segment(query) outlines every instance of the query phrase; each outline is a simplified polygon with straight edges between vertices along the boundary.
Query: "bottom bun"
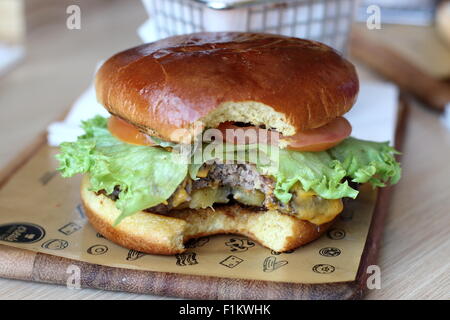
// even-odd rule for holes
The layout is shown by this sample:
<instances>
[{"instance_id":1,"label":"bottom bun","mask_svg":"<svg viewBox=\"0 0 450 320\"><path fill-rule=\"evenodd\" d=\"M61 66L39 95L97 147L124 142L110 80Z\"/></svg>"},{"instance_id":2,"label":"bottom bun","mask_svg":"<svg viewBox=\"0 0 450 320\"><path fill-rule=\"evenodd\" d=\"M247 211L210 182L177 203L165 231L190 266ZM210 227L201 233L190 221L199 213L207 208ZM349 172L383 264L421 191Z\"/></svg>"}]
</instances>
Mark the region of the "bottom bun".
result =
<instances>
[{"instance_id":1,"label":"bottom bun","mask_svg":"<svg viewBox=\"0 0 450 320\"><path fill-rule=\"evenodd\" d=\"M238 205L225 205L212 209L199 209L173 210L168 216L140 211L122 220L117 226L113 226L115 220L121 212L116 208L114 201L104 195L89 191L89 178L85 175L81 187L81 196L85 211L90 222L97 231L108 239L124 247L147 253L169 255L180 253L186 250L183 244L190 239L217 234L236 234L245 236L274 251L283 252L297 248L318 238L332 225L333 221L318 226L307 221L283 214L275 210L261 211L244 208Z\"/></svg>"}]
</instances>

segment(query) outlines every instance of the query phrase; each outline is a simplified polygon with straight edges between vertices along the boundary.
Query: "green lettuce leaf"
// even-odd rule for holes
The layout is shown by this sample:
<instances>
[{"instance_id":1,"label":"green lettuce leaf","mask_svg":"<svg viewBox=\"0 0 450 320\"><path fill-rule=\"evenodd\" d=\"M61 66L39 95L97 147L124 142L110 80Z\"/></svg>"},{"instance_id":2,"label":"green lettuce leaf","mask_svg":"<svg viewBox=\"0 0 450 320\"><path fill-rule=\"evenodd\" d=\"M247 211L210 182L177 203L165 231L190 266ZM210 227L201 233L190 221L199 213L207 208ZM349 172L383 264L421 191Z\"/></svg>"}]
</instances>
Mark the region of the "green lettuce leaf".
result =
<instances>
[{"instance_id":1,"label":"green lettuce leaf","mask_svg":"<svg viewBox=\"0 0 450 320\"><path fill-rule=\"evenodd\" d=\"M290 201L292 195L289 191L295 183L300 182L305 191L313 191L320 196L326 199L337 199L345 197L355 198L358 192L350 187L347 181L342 181L346 176L346 172L339 161L334 160L326 151L318 152L300 152L285 150L280 150L279 167L277 171L272 173L276 179L276 186L274 192L275 195L281 202L286 203Z\"/></svg>"},{"instance_id":2,"label":"green lettuce leaf","mask_svg":"<svg viewBox=\"0 0 450 320\"><path fill-rule=\"evenodd\" d=\"M400 165L395 159L394 155L400 153L390 146L388 142L382 143L360 140L351 137L346 139L338 145L328 151L333 158L341 162L347 176L351 177L353 182L362 183L369 182L375 187L384 187L389 181L392 185L396 183L400 180L401 170Z\"/></svg>"},{"instance_id":3,"label":"green lettuce leaf","mask_svg":"<svg viewBox=\"0 0 450 320\"><path fill-rule=\"evenodd\" d=\"M384 186L388 183L394 184L399 180L401 172L400 166L393 156L399 153L387 143L380 143L348 138L336 146L326 151L318 152L299 152L275 148L264 145L233 145L225 144L220 146L208 145L191 146L193 151L188 148L188 153L178 150L177 146L158 139L158 144L173 147L172 153L160 147L153 147L133 145L122 142L111 135L107 128L107 119L99 116L83 122L84 135L79 137L76 142L63 143L60 147L61 152L56 156L60 163L59 169L63 177L69 177L79 173L89 174L92 190L97 192L104 189L107 194L112 193L117 185L121 191L115 205L122 211L115 223L136 212L159 204L168 199L175 191L178 186L188 175L193 179L197 179L197 172L204 162L217 159L227 162L253 162L260 173L273 176L276 182L274 193L281 202L288 203L292 196L290 190L298 181L305 191L313 191L324 199L337 199L345 197L355 198L359 192L349 186L347 179L360 183L370 182L374 187Z\"/></svg>"},{"instance_id":4,"label":"green lettuce leaf","mask_svg":"<svg viewBox=\"0 0 450 320\"><path fill-rule=\"evenodd\" d=\"M136 212L159 204L169 198L187 175L188 164L176 154L157 147L138 146L124 143L113 137L106 128L106 119L99 116L84 122L82 126L86 133L75 142L63 143L60 147L61 152L57 155L60 165L59 169L63 177L68 177L78 173L89 173L91 185L93 191L105 190L108 195L113 192L115 186L119 186L121 191L115 205L121 210L121 214L116 221L116 224L126 217Z\"/></svg>"},{"instance_id":5,"label":"green lettuce leaf","mask_svg":"<svg viewBox=\"0 0 450 320\"><path fill-rule=\"evenodd\" d=\"M350 137L331 149L320 152L300 152L285 150L280 150L279 167L278 171L272 173L276 180L275 196L283 203L288 203L292 196L289 191L296 182L300 182L305 191L312 190L321 197L327 199L337 199L345 197L356 198L358 191L350 187L344 178L350 178L352 182L363 183L369 182L374 187L384 187L387 183L396 184L400 178L401 172L400 164L395 160L394 154L400 154L386 142L382 143L361 140Z\"/></svg>"},{"instance_id":6,"label":"green lettuce leaf","mask_svg":"<svg viewBox=\"0 0 450 320\"><path fill-rule=\"evenodd\" d=\"M177 144L176 143L165 141L157 137L153 136L151 136L151 140L156 144L160 146L165 148L168 147L173 147Z\"/></svg>"}]
</instances>

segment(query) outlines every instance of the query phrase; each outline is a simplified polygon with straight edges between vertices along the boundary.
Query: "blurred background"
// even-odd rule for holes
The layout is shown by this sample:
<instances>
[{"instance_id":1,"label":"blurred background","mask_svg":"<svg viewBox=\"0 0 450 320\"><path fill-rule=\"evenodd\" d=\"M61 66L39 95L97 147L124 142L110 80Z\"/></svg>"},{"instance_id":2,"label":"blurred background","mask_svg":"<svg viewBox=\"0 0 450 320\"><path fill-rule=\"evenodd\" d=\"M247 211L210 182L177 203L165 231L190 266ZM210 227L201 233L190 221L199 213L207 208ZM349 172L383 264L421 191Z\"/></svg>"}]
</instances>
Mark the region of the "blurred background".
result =
<instances>
[{"instance_id":1,"label":"blurred background","mask_svg":"<svg viewBox=\"0 0 450 320\"><path fill-rule=\"evenodd\" d=\"M388 242L398 238L403 239L399 230L410 231L393 224L408 218L402 214L416 209L418 218L429 203L411 203L406 199L419 199L426 192L428 198L436 188L435 182L443 176L450 182L450 164L450 111L445 111L450 99L450 1L426 0L258 0L4 0L0 0L0 172L8 172L19 154L31 144L33 140L44 135L47 127L56 120L61 120L74 103L95 104L92 86L92 79L98 64L117 52L142 43L156 40L170 35L201 31L262 31L312 39L327 43L346 55L356 66L362 83L384 83L394 88L398 94L391 96L397 106L399 94L410 107L402 161L404 176L396 190L396 197L392 205L391 225L386 232ZM440 204L436 212L445 215L449 204L449 182L441 182L439 196L434 202ZM395 248L385 252L388 258L398 253ZM371 96L370 101L385 101L383 95L377 97ZM406 187L420 183L422 190ZM64 131L55 130L54 136L63 135ZM392 297L400 294L393 289Z\"/></svg>"}]
</instances>

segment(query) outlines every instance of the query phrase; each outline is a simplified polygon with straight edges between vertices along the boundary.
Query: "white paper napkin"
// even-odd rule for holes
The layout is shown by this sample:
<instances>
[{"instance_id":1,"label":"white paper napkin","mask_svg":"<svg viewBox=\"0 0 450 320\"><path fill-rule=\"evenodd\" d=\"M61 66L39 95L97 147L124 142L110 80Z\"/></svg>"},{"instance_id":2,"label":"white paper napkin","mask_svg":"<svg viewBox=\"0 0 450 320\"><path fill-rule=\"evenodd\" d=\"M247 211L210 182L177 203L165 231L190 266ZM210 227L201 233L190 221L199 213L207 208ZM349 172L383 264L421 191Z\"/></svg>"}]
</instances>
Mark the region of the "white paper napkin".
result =
<instances>
[{"instance_id":1,"label":"white paper napkin","mask_svg":"<svg viewBox=\"0 0 450 320\"><path fill-rule=\"evenodd\" d=\"M353 129L352 136L362 139L377 141L394 141L398 107L398 91L396 86L388 83L362 83L356 105L344 116L351 122ZM48 143L52 146L58 146L61 142L68 141L75 141L78 135L84 134L80 126L81 121L91 118L97 114L105 116L109 116L108 112L97 102L93 85L91 85L79 98L72 107L69 113L64 121L52 123L48 128Z\"/></svg>"},{"instance_id":2,"label":"white paper napkin","mask_svg":"<svg viewBox=\"0 0 450 320\"><path fill-rule=\"evenodd\" d=\"M47 129L47 136L48 144L52 146L57 146L61 143L66 141L69 142L75 141L77 137L83 133L83 131L80 127L81 121L89 119L97 115L109 116L109 114L103 106L97 102L93 83L74 103L65 119L60 122L55 122L49 125Z\"/></svg>"},{"instance_id":3,"label":"white paper napkin","mask_svg":"<svg viewBox=\"0 0 450 320\"><path fill-rule=\"evenodd\" d=\"M0 77L4 74L9 70L23 58L25 54L25 49L21 46L11 46L1 43L0 44Z\"/></svg>"},{"instance_id":4,"label":"white paper napkin","mask_svg":"<svg viewBox=\"0 0 450 320\"><path fill-rule=\"evenodd\" d=\"M398 111L398 89L395 85L383 82L372 82L368 83L362 83L356 104L345 116L352 123L352 136L360 139L376 141L390 141L392 145L395 137L395 133Z\"/></svg>"},{"instance_id":5,"label":"white paper napkin","mask_svg":"<svg viewBox=\"0 0 450 320\"><path fill-rule=\"evenodd\" d=\"M447 129L450 130L450 102L446 104L443 115L441 117L442 122Z\"/></svg>"}]
</instances>

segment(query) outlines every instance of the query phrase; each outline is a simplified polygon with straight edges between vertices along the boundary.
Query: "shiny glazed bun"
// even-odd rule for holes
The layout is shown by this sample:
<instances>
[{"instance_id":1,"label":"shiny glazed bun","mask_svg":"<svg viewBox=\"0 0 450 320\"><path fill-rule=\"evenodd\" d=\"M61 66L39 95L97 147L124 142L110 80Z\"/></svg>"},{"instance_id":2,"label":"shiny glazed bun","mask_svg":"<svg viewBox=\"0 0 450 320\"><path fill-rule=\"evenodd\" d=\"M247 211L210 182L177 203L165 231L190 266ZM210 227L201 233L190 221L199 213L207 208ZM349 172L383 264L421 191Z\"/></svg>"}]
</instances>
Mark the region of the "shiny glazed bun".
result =
<instances>
[{"instance_id":1,"label":"shiny glazed bun","mask_svg":"<svg viewBox=\"0 0 450 320\"><path fill-rule=\"evenodd\" d=\"M96 80L97 99L110 113L127 121L146 133L170 141L181 142L184 137L173 133L178 129L189 129L194 134L207 127L215 128L220 122L231 121L242 122L274 129L286 136L291 136L297 132L317 128L346 113L355 102L359 87L357 75L354 66L333 49L318 42L271 34L243 33L197 33L188 35L176 36L136 47L117 54L106 61L97 73Z\"/></svg>"}]
</instances>

